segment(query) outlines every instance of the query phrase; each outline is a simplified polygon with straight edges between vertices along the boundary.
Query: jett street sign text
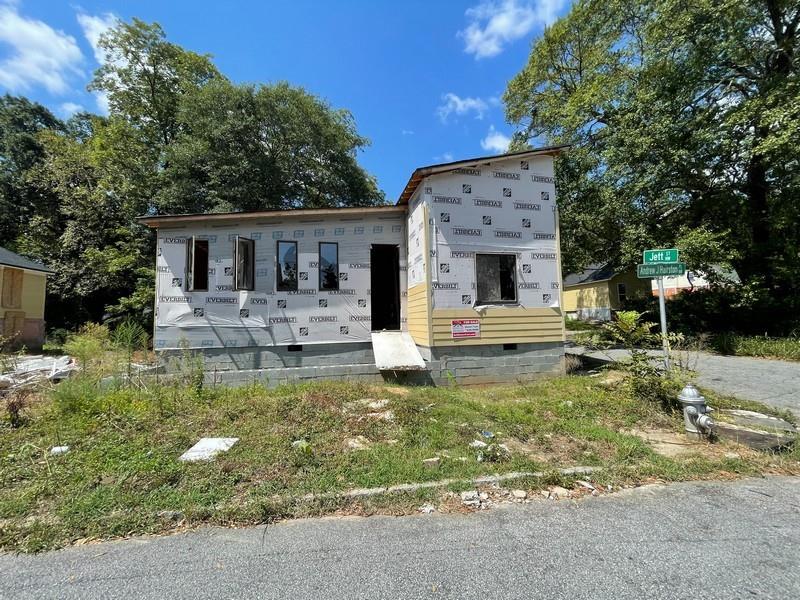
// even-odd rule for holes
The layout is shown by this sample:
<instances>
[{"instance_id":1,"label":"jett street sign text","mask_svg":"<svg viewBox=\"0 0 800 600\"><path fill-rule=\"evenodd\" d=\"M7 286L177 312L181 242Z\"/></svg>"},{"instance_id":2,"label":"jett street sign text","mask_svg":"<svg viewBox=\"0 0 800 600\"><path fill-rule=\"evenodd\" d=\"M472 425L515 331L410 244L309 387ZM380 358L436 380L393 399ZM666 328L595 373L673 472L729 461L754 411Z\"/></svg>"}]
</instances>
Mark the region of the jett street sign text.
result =
<instances>
[{"instance_id":1,"label":"jett street sign text","mask_svg":"<svg viewBox=\"0 0 800 600\"><path fill-rule=\"evenodd\" d=\"M643 263L647 264L664 263L677 263L679 254L677 248L672 248L670 249L652 249L643 251Z\"/></svg>"},{"instance_id":2,"label":"jett street sign text","mask_svg":"<svg viewBox=\"0 0 800 600\"><path fill-rule=\"evenodd\" d=\"M669 276L683 275L686 271L686 264L682 262L672 262L669 263L641 264L637 265L637 274L638 278L651 278Z\"/></svg>"}]
</instances>

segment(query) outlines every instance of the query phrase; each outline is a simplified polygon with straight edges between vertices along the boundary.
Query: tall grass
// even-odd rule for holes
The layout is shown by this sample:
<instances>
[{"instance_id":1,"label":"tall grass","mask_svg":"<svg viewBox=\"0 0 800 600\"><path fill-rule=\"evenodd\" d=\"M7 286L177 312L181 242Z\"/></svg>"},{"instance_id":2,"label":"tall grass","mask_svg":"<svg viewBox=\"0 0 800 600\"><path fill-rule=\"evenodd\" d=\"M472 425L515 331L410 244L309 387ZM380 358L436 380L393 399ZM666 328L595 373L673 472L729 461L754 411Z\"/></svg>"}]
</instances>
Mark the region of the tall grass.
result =
<instances>
[{"instance_id":1,"label":"tall grass","mask_svg":"<svg viewBox=\"0 0 800 600\"><path fill-rule=\"evenodd\" d=\"M713 340L713 346L718 352L728 355L747 356L793 360L800 360L800 338L796 337L777 338L766 336L745 336L729 333L717 335Z\"/></svg>"}]
</instances>

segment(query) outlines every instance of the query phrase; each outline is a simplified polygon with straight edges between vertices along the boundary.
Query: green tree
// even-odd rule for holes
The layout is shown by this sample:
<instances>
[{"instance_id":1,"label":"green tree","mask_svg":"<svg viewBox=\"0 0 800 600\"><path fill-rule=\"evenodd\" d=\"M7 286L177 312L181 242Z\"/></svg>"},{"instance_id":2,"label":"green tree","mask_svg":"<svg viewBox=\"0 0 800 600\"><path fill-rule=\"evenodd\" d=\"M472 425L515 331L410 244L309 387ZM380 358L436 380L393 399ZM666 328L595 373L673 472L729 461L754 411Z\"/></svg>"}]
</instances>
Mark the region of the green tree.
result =
<instances>
[{"instance_id":1,"label":"green tree","mask_svg":"<svg viewBox=\"0 0 800 600\"><path fill-rule=\"evenodd\" d=\"M155 149L165 149L180 132L178 115L182 98L196 89L221 76L208 55L200 55L167 41L163 30L158 23L147 23L135 18L130 23L120 22L100 37L99 46L105 54L105 62L95 73L88 89L107 95L110 114L121 116L131 123Z\"/></svg>"},{"instance_id":2,"label":"green tree","mask_svg":"<svg viewBox=\"0 0 800 600\"><path fill-rule=\"evenodd\" d=\"M165 182L160 198L160 208L166 212L226 211L374 205L384 201L375 180L357 164L356 153L369 142L358 134L351 114L345 110L335 110L318 98L286 83L259 86L235 85L221 79L195 89L184 98L178 120L181 133L168 149Z\"/></svg>"},{"instance_id":3,"label":"green tree","mask_svg":"<svg viewBox=\"0 0 800 600\"><path fill-rule=\"evenodd\" d=\"M0 245L12 248L16 246L15 240L27 221L39 210L45 210L53 204L54 198L42 194L26 181L26 172L40 162L45 154L37 134L42 131L53 130L63 130L64 124L45 107L22 97L6 95L0 97Z\"/></svg>"},{"instance_id":4,"label":"green tree","mask_svg":"<svg viewBox=\"0 0 800 600\"><path fill-rule=\"evenodd\" d=\"M597 257L610 257L620 264L634 264L644 246L672 245L684 238L691 246L692 261L698 266L723 258L731 261L745 284L761 296L787 301L800 284L800 178L797 167L800 157L800 63L798 56L799 4L780 0L701 0L689 3L672 0L609 1L581 0L534 44L527 65L510 83L504 97L508 118L520 128L514 142L517 147L540 141L574 144L572 149L557 162L566 268L574 269Z\"/></svg>"}]
</instances>

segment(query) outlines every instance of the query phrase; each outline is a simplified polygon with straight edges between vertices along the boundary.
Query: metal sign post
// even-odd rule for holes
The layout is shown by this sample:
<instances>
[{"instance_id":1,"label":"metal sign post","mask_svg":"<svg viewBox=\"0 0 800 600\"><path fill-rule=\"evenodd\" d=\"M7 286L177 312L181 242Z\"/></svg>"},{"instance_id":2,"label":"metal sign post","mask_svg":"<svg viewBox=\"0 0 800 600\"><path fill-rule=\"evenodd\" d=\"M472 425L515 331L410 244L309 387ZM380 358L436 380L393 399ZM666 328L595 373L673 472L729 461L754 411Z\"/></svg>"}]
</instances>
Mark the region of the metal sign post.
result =
<instances>
[{"instance_id":1,"label":"metal sign post","mask_svg":"<svg viewBox=\"0 0 800 600\"><path fill-rule=\"evenodd\" d=\"M686 264L678 261L679 257L678 249L660 249L644 250L643 255L643 264L637 265L637 277L642 278L656 278L659 296L659 305L662 345L665 368L671 371L671 363L669 353L669 346L667 329L664 284L664 276L683 275L686 271Z\"/></svg>"},{"instance_id":2,"label":"metal sign post","mask_svg":"<svg viewBox=\"0 0 800 600\"><path fill-rule=\"evenodd\" d=\"M662 347L664 355L664 363L667 371L671 370L671 364L669 354L669 345L667 335L667 330L664 285L663 277L659 277L657 280L659 295L659 300L660 320L662 339Z\"/></svg>"}]
</instances>

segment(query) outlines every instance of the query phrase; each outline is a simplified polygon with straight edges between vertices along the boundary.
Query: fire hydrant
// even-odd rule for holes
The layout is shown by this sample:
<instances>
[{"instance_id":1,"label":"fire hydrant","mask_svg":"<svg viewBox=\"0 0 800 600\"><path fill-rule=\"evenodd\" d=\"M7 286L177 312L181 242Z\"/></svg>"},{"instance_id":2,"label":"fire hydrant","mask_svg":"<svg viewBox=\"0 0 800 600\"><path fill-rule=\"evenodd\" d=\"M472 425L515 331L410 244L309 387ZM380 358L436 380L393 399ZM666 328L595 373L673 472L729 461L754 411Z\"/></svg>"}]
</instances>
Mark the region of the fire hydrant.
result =
<instances>
[{"instance_id":1,"label":"fire hydrant","mask_svg":"<svg viewBox=\"0 0 800 600\"><path fill-rule=\"evenodd\" d=\"M678 400L682 403L685 425L685 430L688 436L696 438L702 438L710 436L713 432L716 425L708 413L712 410L707 406L704 396L701 395L695 386L691 384L687 384L678 396Z\"/></svg>"}]
</instances>

